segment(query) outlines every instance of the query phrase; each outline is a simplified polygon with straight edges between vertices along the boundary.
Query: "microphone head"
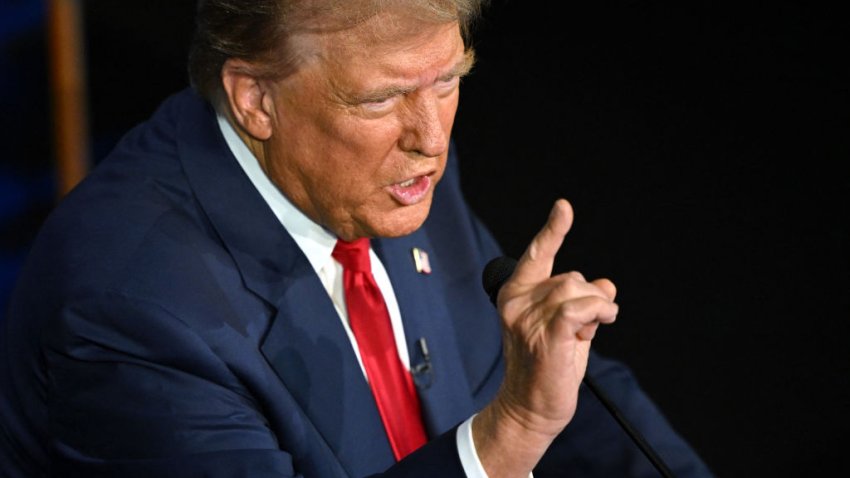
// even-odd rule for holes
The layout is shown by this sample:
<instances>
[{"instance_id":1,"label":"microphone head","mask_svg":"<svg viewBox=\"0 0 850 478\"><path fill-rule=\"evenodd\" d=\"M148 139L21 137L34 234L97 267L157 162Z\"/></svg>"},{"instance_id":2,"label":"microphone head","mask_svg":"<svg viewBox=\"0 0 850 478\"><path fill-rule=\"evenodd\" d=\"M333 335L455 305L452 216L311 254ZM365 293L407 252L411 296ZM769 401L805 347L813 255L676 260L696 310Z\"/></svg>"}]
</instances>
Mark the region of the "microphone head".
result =
<instances>
[{"instance_id":1,"label":"microphone head","mask_svg":"<svg viewBox=\"0 0 850 478\"><path fill-rule=\"evenodd\" d=\"M485 291L488 295L492 303L496 306L498 293L501 287L512 274L517 264L517 260L507 256L499 256L489 261L483 269L482 278L482 284Z\"/></svg>"}]
</instances>

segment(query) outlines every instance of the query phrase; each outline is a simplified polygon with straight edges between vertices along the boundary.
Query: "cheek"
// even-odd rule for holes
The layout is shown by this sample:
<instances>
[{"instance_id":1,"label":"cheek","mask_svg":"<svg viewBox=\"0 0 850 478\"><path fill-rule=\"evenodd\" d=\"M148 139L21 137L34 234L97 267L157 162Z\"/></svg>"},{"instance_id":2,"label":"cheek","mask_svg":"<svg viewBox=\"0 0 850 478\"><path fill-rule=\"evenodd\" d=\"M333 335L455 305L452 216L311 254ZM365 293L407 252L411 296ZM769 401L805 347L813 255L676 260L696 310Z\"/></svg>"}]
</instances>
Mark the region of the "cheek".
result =
<instances>
[{"instance_id":1,"label":"cheek","mask_svg":"<svg viewBox=\"0 0 850 478\"><path fill-rule=\"evenodd\" d=\"M456 114L458 106L459 92L457 89L447 101L440 107L440 120L443 127L447 134L450 134Z\"/></svg>"},{"instance_id":2,"label":"cheek","mask_svg":"<svg viewBox=\"0 0 850 478\"><path fill-rule=\"evenodd\" d=\"M402 131L400 122L393 115L388 117L375 119L347 118L339 124L333 133L333 137L338 140L340 148L350 150L353 154L358 155L360 160L367 163L379 158L385 158L396 146Z\"/></svg>"},{"instance_id":3,"label":"cheek","mask_svg":"<svg viewBox=\"0 0 850 478\"><path fill-rule=\"evenodd\" d=\"M304 174L304 180L310 182L313 194L322 197L326 208L334 209L338 208L347 209L357 208L374 201L375 196L382 193L383 188L394 175L395 167L388 159L387 148L383 143L376 141L377 137L370 132L362 132L363 137L356 141L342 141L326 142L322 151L309 166L312 169Z\"/></svg>"},{"instance_id":4,"label":"cheek","mask_svg":"<svg viewBox=\"0 0 850 478\"><path fill-rule=\"evenodd\" d=\"M324 175L334 175L336 182L341 183L349 189L362 189L384 183L388 179L396 177L396 171L401 170L403 165L394 163L392 159L400 136L400 128L395 120L382 120L358 120L348 121L336 128L333 134L327 137L325 154Z\"/></svg>"}]
</instances>

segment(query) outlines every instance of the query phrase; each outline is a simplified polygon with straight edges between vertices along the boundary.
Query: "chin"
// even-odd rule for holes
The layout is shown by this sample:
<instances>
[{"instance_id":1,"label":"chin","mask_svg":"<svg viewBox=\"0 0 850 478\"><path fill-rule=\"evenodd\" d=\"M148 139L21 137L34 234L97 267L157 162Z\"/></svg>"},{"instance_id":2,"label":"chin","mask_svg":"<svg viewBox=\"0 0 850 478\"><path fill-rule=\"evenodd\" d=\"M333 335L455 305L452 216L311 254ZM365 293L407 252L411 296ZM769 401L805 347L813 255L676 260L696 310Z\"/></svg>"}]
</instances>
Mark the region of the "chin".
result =
<instances>
[{"instance_id":1,"label":"chin","mask_svg":"<svg viewBox=\"0 0 850 478\"><path fill-rule=\"evenodd\" d=\"M371 232L370 236L375 237L387 237L389 238L405 236L411 234L420 228L427 218L430 210L431 199L417 205L404 207L393 212L387 217L375 224Z\"/></svg>"}]
</instances>

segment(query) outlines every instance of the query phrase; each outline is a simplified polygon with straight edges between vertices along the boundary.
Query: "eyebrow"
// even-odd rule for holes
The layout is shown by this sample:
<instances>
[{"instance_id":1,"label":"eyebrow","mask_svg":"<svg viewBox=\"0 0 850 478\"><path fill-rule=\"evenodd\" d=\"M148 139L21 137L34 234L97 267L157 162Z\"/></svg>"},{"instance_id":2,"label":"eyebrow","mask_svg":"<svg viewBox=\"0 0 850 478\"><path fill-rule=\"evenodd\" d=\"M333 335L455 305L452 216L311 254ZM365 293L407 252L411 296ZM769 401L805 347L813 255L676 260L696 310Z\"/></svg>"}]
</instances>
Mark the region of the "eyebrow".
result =
<instances>
[{"instance_id":1,"label":"eyebrow","mask_svg":"<svg viewBox=\"0 0 850 478\"><path fill-rule=\"evenodd\" d=\"M380 100L398 95L402 95L410 93L419 88L419 86L400 86L395 85L367 92L361 95L357 95L351 99L351 103L360 103ZM465 77L472 69L475 62L475 54L473 49L470 48L465 51L461 60L457 63L446 73L438 77L438 80L444 81L456 77Z\"/></svg>"}]
</instances>

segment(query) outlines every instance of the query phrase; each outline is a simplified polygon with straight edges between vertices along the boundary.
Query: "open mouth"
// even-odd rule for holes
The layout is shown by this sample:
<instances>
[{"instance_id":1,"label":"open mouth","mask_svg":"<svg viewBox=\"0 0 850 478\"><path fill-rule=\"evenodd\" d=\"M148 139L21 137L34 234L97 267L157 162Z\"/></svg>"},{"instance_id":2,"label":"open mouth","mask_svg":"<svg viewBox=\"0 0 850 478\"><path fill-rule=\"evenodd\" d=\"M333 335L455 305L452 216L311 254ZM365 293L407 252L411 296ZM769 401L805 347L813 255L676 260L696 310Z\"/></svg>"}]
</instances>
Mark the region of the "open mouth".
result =
<instances>
[{"instance_id":1,"label":"open mouth","mask_svg":"<svg viewBox=\"0 0 850 478\"><path fill-rule=\"evenodd\" d=\"M430 175L421 175L389 186L388 189L393 198L400 203L404 205L413 205L418 203L425 199L431 188L432 181Z\"/></svg>"}]
</instances>

